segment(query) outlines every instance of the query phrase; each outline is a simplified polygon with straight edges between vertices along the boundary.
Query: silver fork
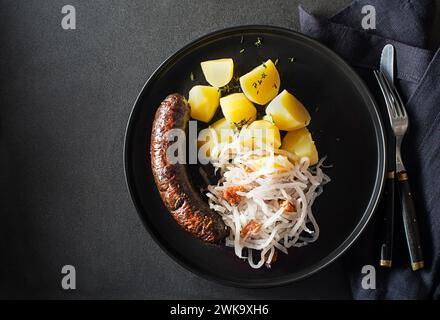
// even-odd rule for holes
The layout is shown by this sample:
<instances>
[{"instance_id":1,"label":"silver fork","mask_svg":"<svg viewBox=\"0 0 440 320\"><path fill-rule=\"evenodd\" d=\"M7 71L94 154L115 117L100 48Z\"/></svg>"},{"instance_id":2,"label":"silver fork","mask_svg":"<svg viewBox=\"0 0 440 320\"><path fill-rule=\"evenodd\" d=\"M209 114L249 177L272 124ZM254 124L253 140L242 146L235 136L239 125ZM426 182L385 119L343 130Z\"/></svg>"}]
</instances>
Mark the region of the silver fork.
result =
<instances>
[{"instance_id":1,"label":"silver fork","mask_svg":"<svg viewBox=\"0 0 440 320\"><path fill-rule=\"evenodd\" d=\"M411 262L412 269L415 271L424 267L424 262L418 224L413 198L410 188L408 178L408 174L404 166L401 155L401 144L408 128L409 122L408 116L403 102L398 92L393 84L389 82L382 72L374 70L374 73L384 96L390 121L396 140L396 170L402 205L402 212L405 231Z\"/></svg>"}]
</instances>

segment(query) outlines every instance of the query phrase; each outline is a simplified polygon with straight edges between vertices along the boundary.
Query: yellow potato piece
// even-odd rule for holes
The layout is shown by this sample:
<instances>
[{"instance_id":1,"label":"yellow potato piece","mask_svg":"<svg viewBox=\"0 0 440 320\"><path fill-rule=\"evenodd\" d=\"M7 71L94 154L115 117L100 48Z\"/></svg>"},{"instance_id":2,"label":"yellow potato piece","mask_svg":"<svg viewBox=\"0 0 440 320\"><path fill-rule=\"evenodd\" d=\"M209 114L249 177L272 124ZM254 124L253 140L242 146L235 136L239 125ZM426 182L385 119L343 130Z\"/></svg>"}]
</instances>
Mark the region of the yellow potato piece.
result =
<instances>
[{"instance_id":1,"label":"yellow potato piece","mask_svg":"<svg viewBox=\"0 0 440 320\"><path fill-rule=\"evenodd\" d=\"M290 94L287 90L283 90L279 95L272 100L266 109L266 114L271 116L276 126L281 130L289 131L305 127L310 124L311 119L310 115L306 108L303 105L294 95Z\"/></svg>"},{"instance_id":2,"label":"yellow potato piece","mask_svg":"<svg viewBox=\"0 0 440 320\"><path fill-rule=\"evenodd\" d=\"M250 160L246 165L254 171L257 171L263 169L271 169L279 171L286 171L292 168L293 165L291 163L286 156L280 155L274 155L276 156L272 156L262 157L254 160Z\"/></svg>"},{"instance_id":3,"label":"yellow potato piece","mask_svg":"<svg viewBox=\"0 0 440 320\"><path fill-rule=\"evenodd\" d=\"M215 142L214 144L215 139L212 135L216 135L216 132L207 128L200 131L198 137L197 141L197 145L199 150L199 157L200 155L204 158L209 158L211 154L211 151L215 144Z\"/></svg>"},{"instance_id":4,"label":"yellow potato piece","mask_svg":"<svg viewBox=\"0 0 440 320\"><path fill-rule=\"evenodd\" d=\"M227 58L223 59L220 59L201 62L201 67L206 80L211 86L216 87L222 87L228 84L233 76L234 64L232 58Z\"/></svg>"},{"instance_id":5,"label":"yellow potato piece","mask_svg":"<svg viewBox=\"0 0 440 320\"><path fill-rule=\"evenodd\" d=\"M317 149L310 133L307 128L303 128L288 132L282 141L281 149L288 151L295 154L300 157L308 157L311 165L313 165L317 163L319 159Z\"/></svg>"},{"instance_id":6,"label":"yellow potato piece","mask_svg":"<svg viewBox=\"0 0 440 320\"><path fill-rule=\"evenodd\" d=\"M269 115L264 115L262 119L267 121L273 123L273 120L271 116Z\"/></svg>"},{"instance_id":7,"label":"yellow potato piece","mask_svg":"<svg viewBox=\"0 0 440 320\"><path fill-rule=\"evenodd\" d=\"M189 92L189 97L188 101L191 111L191 116L192 118L206 123L210 121L213 117L219 105L220 93L218 89L210 86L195 85Z\"/></svg>"},{"instance_id":8,"label":"yellow potato piece","mask_svg":"<svg viewBox=\"0 0 440 320\"><path fill-rule=\"evenodd\" d=\"M231 143L233 139L234 133L233 127L224 117L212 124L209 128L201 130L198 136L197 145L199 149L203 147L205 149L201 150L207 158L211 155L211 151L216 141L219 143Z\"/></svg>"},{"instance_id":9,"label":"yellow potato piece","mask_svg":"<svg viewBox=\"0 0 440 320\"><path fill-rule=\"evenodd\" d=\"M257 104L263 105L267 103L273 99L278 94L280 85L280 77L278 72L273 62L269 58L269 60L254 69L248 73L240 77L240 85L243 92L249 100Z\"/></svg>"},{"instance_id":10,"label":"yellow potato piece","mask_svg":"<svg viewBox=\"0 0 440 320\"><path fill-rule=\"evenodd\" d=\"M249 101L243 93L235 93L224 97L220 98L220 105L224 116L228 122L234 125L243 126L241 125L249 124L256 119L256 115L257 111L253 104Z\"/></svg>"},{"instance_id":11,"label":"yellow potato piece","mask_svg":"<svg viewBox=\"0 0 440 320\"><path fill-rule=\"evenodd\" d=\"M268 121L264 120L257 120L250 125L242 129L240 136L241 141L242 145L249 148L253 148L262 147L263 142L265 144L272 145L277 150L281 145L280 131L274 124Z\"/></svg>"},{"instance_id":12,"label":"yellow potato piece","mask_svg":"<svg viewBox=\"0 0 440 320\"><path fill-rule=\"evenodd\" d=\"M213 123L210 127L214 129L217 134L218 139L219 143L223 143L228 142L226 143L231 143L234 135L234 129L233 131L234 126L225 119L227 118L223 118Z\"/></svg>"}]
</instances>

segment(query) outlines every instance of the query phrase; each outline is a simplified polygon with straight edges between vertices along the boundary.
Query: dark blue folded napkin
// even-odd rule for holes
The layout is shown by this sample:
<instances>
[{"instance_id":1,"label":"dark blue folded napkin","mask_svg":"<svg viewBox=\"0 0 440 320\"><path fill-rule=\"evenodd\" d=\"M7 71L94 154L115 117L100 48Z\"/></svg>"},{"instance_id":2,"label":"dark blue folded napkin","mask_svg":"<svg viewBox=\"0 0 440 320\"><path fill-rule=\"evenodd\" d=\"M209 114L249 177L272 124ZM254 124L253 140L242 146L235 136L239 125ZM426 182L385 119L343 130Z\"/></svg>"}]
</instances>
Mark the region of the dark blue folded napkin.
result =
<instances>
[{"instance_id":1,"label":"dark blue folded napkin","mask_svg":"<svg viewBox=\"0 0 440 320\"><path fill-rule=\"evenodd\" d=\"M406 101L410 122L410 128L404 141L403 156L409 173L421 229L426 268L415 272L411 270L409 258L400 212L396 210L395 243L392 269L384 269L378 266L380 255L379 236L382 211L378 210L364 234L345 257L345 265L351 282L354 299L440 299L440 104L440 50L434 52L427 49L428 32L435 10L434 0L358 0L330 19L323 19L310 14L300 7L300 23L302 32L324 43L338 53L355 68L376 96L378 102L383 105L383 101L372 73L372 69L378 69L381 52L385 44L392 43L396 49L396 70L397 84ZM376 29L367 31L362 28L362 8L367 5L374 6L376 13ZM364 289L361 282L365 275L361 271L364 265L373 265L376 271L376 289Z\"/></svg>"}]
</instances>

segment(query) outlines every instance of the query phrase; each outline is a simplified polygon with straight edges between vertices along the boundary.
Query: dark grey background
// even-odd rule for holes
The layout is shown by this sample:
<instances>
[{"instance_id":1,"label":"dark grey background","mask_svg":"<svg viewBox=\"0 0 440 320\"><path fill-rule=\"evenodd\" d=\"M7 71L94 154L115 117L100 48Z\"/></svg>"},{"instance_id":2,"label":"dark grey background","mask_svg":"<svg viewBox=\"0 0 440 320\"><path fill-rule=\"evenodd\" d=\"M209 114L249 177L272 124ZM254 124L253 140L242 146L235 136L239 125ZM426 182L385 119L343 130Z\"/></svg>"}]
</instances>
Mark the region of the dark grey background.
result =
<instances>
[{"instance_id":1,"label":"dark grey background","mask_svg":"<svg viewBox=\"0 0 440 320\"><path fill-rule=\"evenodd\" d=\"M122 157L124 130L133 103L145 80L166 57L190 41L204 34L221 28L244 24L268 24L298 29L297 5L301 3L312 12L330 16L348 4L349 0L326 1L308 0L237 1L233 0L176 0L156 1L0 0L0 298L220 298L234 299L351 298L348 281L339 262L310 278L283 288L252 290L225 287L203 280L180 267L160 250L144 228L133 206L125 185ZM73 264L77 271L77 291L63 291L60 286L62 265ZM66 31L61 28L61 8L67 4L75 5L77 13L77 29ZM437 44L440 35L438 31L432 46ZM440 30L438 20L434 29Z\"/></svg>"}]
</instances>

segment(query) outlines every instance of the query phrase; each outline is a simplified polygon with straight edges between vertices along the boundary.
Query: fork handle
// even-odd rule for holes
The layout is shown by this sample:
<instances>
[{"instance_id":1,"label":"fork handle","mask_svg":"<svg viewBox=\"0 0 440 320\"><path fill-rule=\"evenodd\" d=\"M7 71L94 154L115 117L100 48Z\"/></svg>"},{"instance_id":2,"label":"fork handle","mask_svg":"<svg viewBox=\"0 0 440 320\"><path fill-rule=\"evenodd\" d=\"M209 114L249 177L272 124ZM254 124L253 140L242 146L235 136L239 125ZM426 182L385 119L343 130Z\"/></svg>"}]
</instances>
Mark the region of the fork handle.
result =
<instances>
[{"instance_id":1,"label":"fork handle","mask_svg":"<svg viewBox=\"0 0 440 320\"><path fill-rule=\"evenodd\" d=\"M397 175L401 201L402 205L402 210L403 220L407 242L411 261L411 265L413 272L424 267L424 262L421 243L420 235L413 198L410 187L408 179L408 175L406 171L399 171Z\"/></svg>"}]
</instances>

